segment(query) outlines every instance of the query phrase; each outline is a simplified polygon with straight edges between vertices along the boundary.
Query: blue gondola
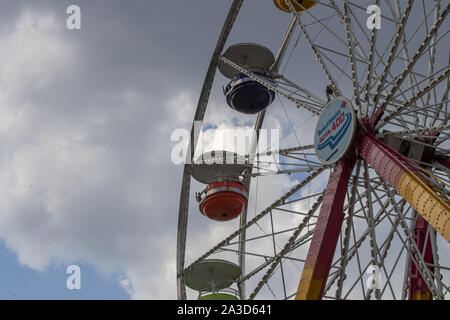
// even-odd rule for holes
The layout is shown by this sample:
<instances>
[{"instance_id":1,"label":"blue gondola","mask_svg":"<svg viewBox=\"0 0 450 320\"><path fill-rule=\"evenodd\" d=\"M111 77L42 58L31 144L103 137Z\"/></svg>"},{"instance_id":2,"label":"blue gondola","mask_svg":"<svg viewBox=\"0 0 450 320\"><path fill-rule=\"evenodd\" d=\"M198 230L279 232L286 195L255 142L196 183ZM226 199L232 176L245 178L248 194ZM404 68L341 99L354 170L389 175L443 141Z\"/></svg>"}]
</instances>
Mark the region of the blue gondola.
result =
<instances>
[{"instance_id":1,"label":"blue gondola","mask_svg":"<svg viewBox=\"0 0 450 320\"><path fill-rule=\"evenodd\" d=\"M228 105L235 110L245 114L255 114L260 112L267 108L273 101L276 93L244 74L239 74L232 79L232 80L224 89L224 93L226 97ZM274 84L273 80L267 75L260 73L254 73L268 83Z\"/></svg>"}]
</instances>

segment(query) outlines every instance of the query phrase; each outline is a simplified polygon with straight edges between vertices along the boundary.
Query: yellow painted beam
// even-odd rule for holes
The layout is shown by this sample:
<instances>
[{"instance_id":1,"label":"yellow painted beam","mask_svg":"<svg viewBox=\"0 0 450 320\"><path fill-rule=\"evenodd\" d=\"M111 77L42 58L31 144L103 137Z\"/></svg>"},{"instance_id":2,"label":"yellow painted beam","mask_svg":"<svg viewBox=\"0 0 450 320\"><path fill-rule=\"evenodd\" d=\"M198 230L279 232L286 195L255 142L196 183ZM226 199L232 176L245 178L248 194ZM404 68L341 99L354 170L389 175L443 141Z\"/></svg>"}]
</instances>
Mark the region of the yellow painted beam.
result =
<instances>
[{"instance_id":1,"label":"yellow painted beam","mask_svg":"<svg viewBox=\"0 0 450 320\"><path fill-rule=\"evenodd\" d=\"M310 265L305 265L302 274L299 284L296 297L294 298L297 300L316 300L320 299L320 293L322 285L322 279L313 279L314 271L314 267Z\"/></svg>"},{"instance_id":2,"label":"yellow painted beam","mask_svg":"<svg viewBox=\"0 0 450 320\"><path fill-rule=\"evenodd\" d=\"M397 181L399 181L397 185L393 187L430 225L440 234L443 236L446 241L450 242L450 205L448 201L445 197L439 195L437 192L427 185L423 178L411 171L404 171Z\"/></svg>"},{"instance_id":3,"label":"yellow painted beam","mask_svg":"<svg viewBox=\"0 0 450 320\"><path fill-rule=\"evenodd\" d=\"M431 292L428 290L423 291L419 290L416 290L413 296L413 300L432 300Z\"/></svg>"}]
</instances>

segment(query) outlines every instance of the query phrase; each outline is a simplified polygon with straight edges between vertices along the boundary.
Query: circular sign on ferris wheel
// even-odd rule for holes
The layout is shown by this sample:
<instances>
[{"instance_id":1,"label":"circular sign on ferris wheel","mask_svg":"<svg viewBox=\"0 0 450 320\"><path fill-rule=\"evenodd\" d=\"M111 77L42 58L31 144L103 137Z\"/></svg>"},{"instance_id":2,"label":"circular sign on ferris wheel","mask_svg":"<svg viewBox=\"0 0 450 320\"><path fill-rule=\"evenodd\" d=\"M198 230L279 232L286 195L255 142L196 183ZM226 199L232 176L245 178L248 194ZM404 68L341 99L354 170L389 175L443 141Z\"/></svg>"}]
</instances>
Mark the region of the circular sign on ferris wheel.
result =
<instances>
[{"instance_id":1,"label":"circular sign on ferris wheel","mask_svg":"<svg viewBox=\"0 0 450 320\"><path fill-rule=\"evenodd\" d=\"M314 138L314 143L316 154L321 162L325 164L332 164L341 159L348 150L352 143L355 135L357 119L356 118L356 114L349 100L343 97L338 97L329 102L320 115L316 126Z\"/></svg>"}]
</instances>

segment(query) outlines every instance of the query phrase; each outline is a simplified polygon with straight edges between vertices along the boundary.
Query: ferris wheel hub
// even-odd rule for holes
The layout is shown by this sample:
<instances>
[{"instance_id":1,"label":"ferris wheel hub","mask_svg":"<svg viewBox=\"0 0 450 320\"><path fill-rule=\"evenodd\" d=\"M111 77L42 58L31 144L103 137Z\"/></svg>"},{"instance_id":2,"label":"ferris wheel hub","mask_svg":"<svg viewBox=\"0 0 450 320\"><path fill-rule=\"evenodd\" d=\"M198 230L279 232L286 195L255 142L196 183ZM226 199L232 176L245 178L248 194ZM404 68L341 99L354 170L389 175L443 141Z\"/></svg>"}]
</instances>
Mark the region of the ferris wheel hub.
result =
<instances>
[{"instance_id":1,"label":"ferris wheel hub","mask_svg":"<svg viewBox=\"0 0 450 320\"><path fill-rule=\"evenodd\" d=\"M314 145L317 156L322 163L327 164L331 164L335 163L345 156L352 147L357 128L357 117L350 100L340 96L330 101L323 110L318 119L314 135Z\"/></svg>"},{"instance_id":2,"label":"ferris wheel hub","mask_svg":"<svg viewBox=\"0 0 450 320\"><path fill-rule=\"evenodd\" d=\"M418 141L413 141L409 139L402 139L401 137L393 136L386 136L380 138L380 142L381 141L386 144L393 149L406 157L411 160L418 162L422 161L422 159L425 149L425 144Z\"/></svg>"}]
</instances>

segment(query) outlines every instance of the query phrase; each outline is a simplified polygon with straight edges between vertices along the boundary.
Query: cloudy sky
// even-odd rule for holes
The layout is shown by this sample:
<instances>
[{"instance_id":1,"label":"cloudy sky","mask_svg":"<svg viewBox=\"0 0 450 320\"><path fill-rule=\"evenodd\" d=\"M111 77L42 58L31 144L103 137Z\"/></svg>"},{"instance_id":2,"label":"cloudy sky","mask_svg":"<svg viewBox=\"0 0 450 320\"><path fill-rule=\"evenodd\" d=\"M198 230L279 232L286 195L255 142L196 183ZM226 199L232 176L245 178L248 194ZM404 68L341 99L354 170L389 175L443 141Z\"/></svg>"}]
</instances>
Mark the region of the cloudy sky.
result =
<instances>
[{"instance_id":1,"label":"cloudy sky","mask_svg":"<svg viewBox=\"0 0 450 320\"><path fill-rule=\"evenodd\" d=\"M94 1L18 0L0 0L0 111L1 151L0 278L0 298L175 298L175 249L177 210L182 168L171 163L171 134L176 128L190 128L195 105L212 51L231 1L98 0ZM272 26L249 19L240 20L241 31L234 34L236 41L248 41L249 34L258 35L252 41L272 45L275 50L289 21L269 3L262 3L257 15L264 21L273 20ZM82 290L66 290L66 267L72 264L80 265L82 274ZM73 3L81 7L81 30L68 30L66 8ZM256 17L251 5L242 9L247 17ZM217 111L225 108L221 95L216 104ZM252 117L242 117L242 123L251 123Z\"/></svg>"},{"instance_id":2,"label":"cloudy sky","mask_svg":"<svg viewBox=\"0 0 450 320\"><path fill-rule=\"evenodd\" d=\"M26 298L176 299L175 261L178 206L182 167L171 162L172 131L182 128L189 129L208 64L231 1L207 0L129 0L0 0L0 227L0 299ZM272 1L246 0L229 43L255 42L268 46L275 54L291 18L274 7ZM227 80L218 74L205 121L211 129L252 128L254 117L238 115L227 107L221 91ZM279 128L284 132L290 125L286 116L303 126L299 134L284 140L287 145L311 143L314 124L309 115L294 108L286 110L278 101L272 109L265 126ZM321 72L308 49L298 55L298 69L286 71L287 76L305 78L304 87L323 97L324 82L304 76ZM73 264L80 265L82 274L82 290L66 290L66 268ZM293 183L286 177L264 181L260 188L275 197ZM73 3L81 7L81 30L68 30L66 8ZM262 200L254 210L267 204ZM218 238L216 229L208 230Z\"/></svg>"},{"instance_id":3,"label":"cloudy sky","mask_svg":"<svg viewBox=\"0 0 450 320\"><path fill-rule=\"evenodd\" d=\"M190 128L197 99L209 61L231 1L98 0L94 1L18 0L0 0L0 67L1 151L0 280L0 298L176 298L175 277L176 224L182 167L171 163L171 134L177 128ZM270 2L250 0L243 6L238 24L231 36L233 42L257 42L267 46L276 52L290 19ZM226 80L218 74L221 84L213 91L207 119L216 128L251 127L255 117L237 115L227 108L220 87ZM66 268L72 264L80 265L82 274L82 290L66 290ZM81 30L68 30L66 8L73 3L81 7ZM270 185L279 194L279 187L291 184L287 178ZM275 115L269 124L280 128L279 119Z\"/></svg>"}]
</instances>

